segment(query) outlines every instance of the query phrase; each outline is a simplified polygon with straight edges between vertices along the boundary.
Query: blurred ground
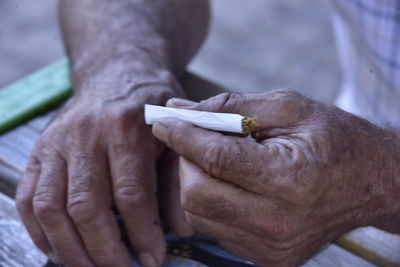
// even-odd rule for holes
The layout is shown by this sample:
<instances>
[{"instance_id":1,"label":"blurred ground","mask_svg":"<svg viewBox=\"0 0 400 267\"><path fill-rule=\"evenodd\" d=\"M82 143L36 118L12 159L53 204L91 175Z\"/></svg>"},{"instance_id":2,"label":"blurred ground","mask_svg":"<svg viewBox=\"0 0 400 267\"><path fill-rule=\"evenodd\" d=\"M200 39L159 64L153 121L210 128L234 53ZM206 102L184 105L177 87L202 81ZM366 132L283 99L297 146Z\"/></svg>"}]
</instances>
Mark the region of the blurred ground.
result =
<instances>
[{"instance_id":1,"label":"blurred ground","mask_svg":"<svg viewBox=\"0 0 400 267\"><path fill-rule=\"evenodd\" d=\"M234 0L213 0L212 4L213 8L213 20L209 37L204 46L188 68L204 77L234 90L244 92L257 92L269 89L284 88L297 90L321 100L332 102L340 85L340 75L337 62L333 36L331 32L329 10L324 1L314 0L254 0L250 1ZM30 1L26 0L0 0L0 87L39 68L62 56L63 52L57 21L57 1L51 0Z\"/></svg>"}]
</instances>

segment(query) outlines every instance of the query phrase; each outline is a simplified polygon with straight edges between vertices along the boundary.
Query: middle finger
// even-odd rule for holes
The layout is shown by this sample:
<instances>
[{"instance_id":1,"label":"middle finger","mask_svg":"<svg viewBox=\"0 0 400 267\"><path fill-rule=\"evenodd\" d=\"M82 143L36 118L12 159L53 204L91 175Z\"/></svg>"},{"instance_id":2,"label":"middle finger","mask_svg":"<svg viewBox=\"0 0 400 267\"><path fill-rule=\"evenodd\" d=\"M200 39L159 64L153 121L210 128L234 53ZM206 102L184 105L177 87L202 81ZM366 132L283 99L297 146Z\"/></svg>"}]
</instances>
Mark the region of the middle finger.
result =
<instances>
[{"instance_id":1,"label":"middle finger","mask_svg":"<svg viewBox=\"0 0 400 267\"><path fill-rule=\"evenodd\" d=\"M79 152L71 155L68 167L69 180L68 189L68 210L82 238L87 251L96 266L129 266L131 262L129 254L125 245L121 240L121 235L118 226L111 208L112 207L111 188L106 159L102 157L102 153Z\"/></svg>"},{"instance_id":2,"label":"middle finger","mask_svg":"<svg viewBox=\"0 0 400 267\"><path fill-rule=\"evenodd\" d=\"M261 234L267 233L270 227L272 232L273 224L269 225L268 222L276 215L278 207L276 202L259 195L255 194L233 184L213 178L207 173L195 164L181 157L180 164L181 198L183 207L189 212L208 219L228 225L242 228L254 233ZM265 218L259 215L268 213L270 218Z\"/></svg>"}]
</instances>

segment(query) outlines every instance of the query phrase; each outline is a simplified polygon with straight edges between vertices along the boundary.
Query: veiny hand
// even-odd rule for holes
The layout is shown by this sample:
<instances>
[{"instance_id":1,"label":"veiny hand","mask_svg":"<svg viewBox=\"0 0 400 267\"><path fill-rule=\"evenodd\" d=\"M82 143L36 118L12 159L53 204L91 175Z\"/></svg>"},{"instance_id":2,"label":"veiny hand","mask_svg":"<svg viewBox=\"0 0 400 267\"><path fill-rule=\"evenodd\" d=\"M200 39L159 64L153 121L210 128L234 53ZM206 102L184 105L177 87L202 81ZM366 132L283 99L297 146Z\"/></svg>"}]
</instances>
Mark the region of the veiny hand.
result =
<instances>
[{"instance_id":1,"label":"veiny hand","mask_svg":"<svg viewBox=\"0 0 400 267\"><path fill-rule=\"evenodd\" d=\"M163 182L168 190L165 202L169 223L175 231L183 235L191 234L191 227L185 222L183 210L179 208L179 194L170 194L180 190L173 187L179 184L178 177L171 164L176 163L175 167L177 171L177 161L165 147L152 136L150 127L144 125L143 107L144 103L153 103L162 104L170 97L174 95L167 84L154 82L132 90L122 97L112 95L116 92L110 90L109 95L92 94L87 96L79 95L72 98L70 102L38 139L30 158L24 178L19 187L17 195L17 206L23 220L35 244L54 261L69 266L131 266L132 262L126 246L121 240L121 235L112 208L116 206L123 219L132 245L140 260L144 266L156 266L162 263L165 252L165 242L158 211L156 168L157 159L161 158L164 172ZM178 86L171 82L170 87Z\"/></svg>"},{"instance_id":2,"label":"veiny hand","mask_svg":"<svg viewBox=\"0 0 400 267\"><path fill-rule=\"evenodd\" d=\"M209 131L178 120L168 119L157 122L153 127L153 134L182 156L180 169L181 199L188 219L196 230L217 239L229 250L262 266L293 266L311 255L326 243L355 228L380 222L400 209L400 204L394 195L399 192L398 167L399 162L398 139L395 133L381 128L332 106L328 106L291 91L273 91L268 93L247 95L223 94L198 103L189 103L175 99L168 101L169 106L216 112L229 112L257 118L260 126L255 143L245 138Z\"/></svg>"}]
</instances>

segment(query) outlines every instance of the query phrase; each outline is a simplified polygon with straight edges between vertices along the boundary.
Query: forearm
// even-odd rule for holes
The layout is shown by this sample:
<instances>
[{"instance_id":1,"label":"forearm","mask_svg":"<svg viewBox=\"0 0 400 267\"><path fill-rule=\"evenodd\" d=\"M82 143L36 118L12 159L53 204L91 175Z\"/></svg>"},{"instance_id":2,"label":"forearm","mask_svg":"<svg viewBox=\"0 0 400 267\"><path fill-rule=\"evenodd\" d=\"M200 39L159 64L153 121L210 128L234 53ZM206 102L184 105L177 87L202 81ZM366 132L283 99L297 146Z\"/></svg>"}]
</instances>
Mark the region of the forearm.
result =
<instances>
[{"instance_id":1,"label":"forearm","mask_svg":"<svg viewBox=\"0 0 400 267\"><path fill-rule=\"evenodd\" d=\"M155 73L159 70L164 70L176 76L180 74L200 46L206 34L208 22L208 0L66 0L62 0L60 14L65 43L71 62L73 83L75 90L85 89L103 86L99 83L112 83L109 87L124 88L127 83L146 84L155 76L164 74ZM146 77L139 77L144 72Z\"/></svg>"}]
</instances>

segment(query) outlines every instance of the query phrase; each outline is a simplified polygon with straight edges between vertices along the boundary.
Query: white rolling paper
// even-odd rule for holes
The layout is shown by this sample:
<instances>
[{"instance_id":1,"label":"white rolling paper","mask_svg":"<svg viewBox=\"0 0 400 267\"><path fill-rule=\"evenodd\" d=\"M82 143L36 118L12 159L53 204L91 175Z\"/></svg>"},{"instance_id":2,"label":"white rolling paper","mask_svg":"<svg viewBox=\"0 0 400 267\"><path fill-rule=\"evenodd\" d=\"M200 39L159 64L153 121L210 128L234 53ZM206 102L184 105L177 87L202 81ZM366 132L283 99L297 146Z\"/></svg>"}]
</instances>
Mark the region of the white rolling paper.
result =
<instances>
[{"instance_id":1,"label":"white rolling paper","mask_svg":"<svg viewBox=\"0 0 400 267\"><path fill-rule=\"evenodd\" d=\"M202 128L218 131L230 132L235 133L243 133L242 122L244 118L243 116L237 114L225 113L218 113L199 111L183 109L171 108L153 105L145 104L145 120L146 124L152 124L161 119L166 118L175 118L180 120L185 121Z\"/></svg>"}]
</instances>

